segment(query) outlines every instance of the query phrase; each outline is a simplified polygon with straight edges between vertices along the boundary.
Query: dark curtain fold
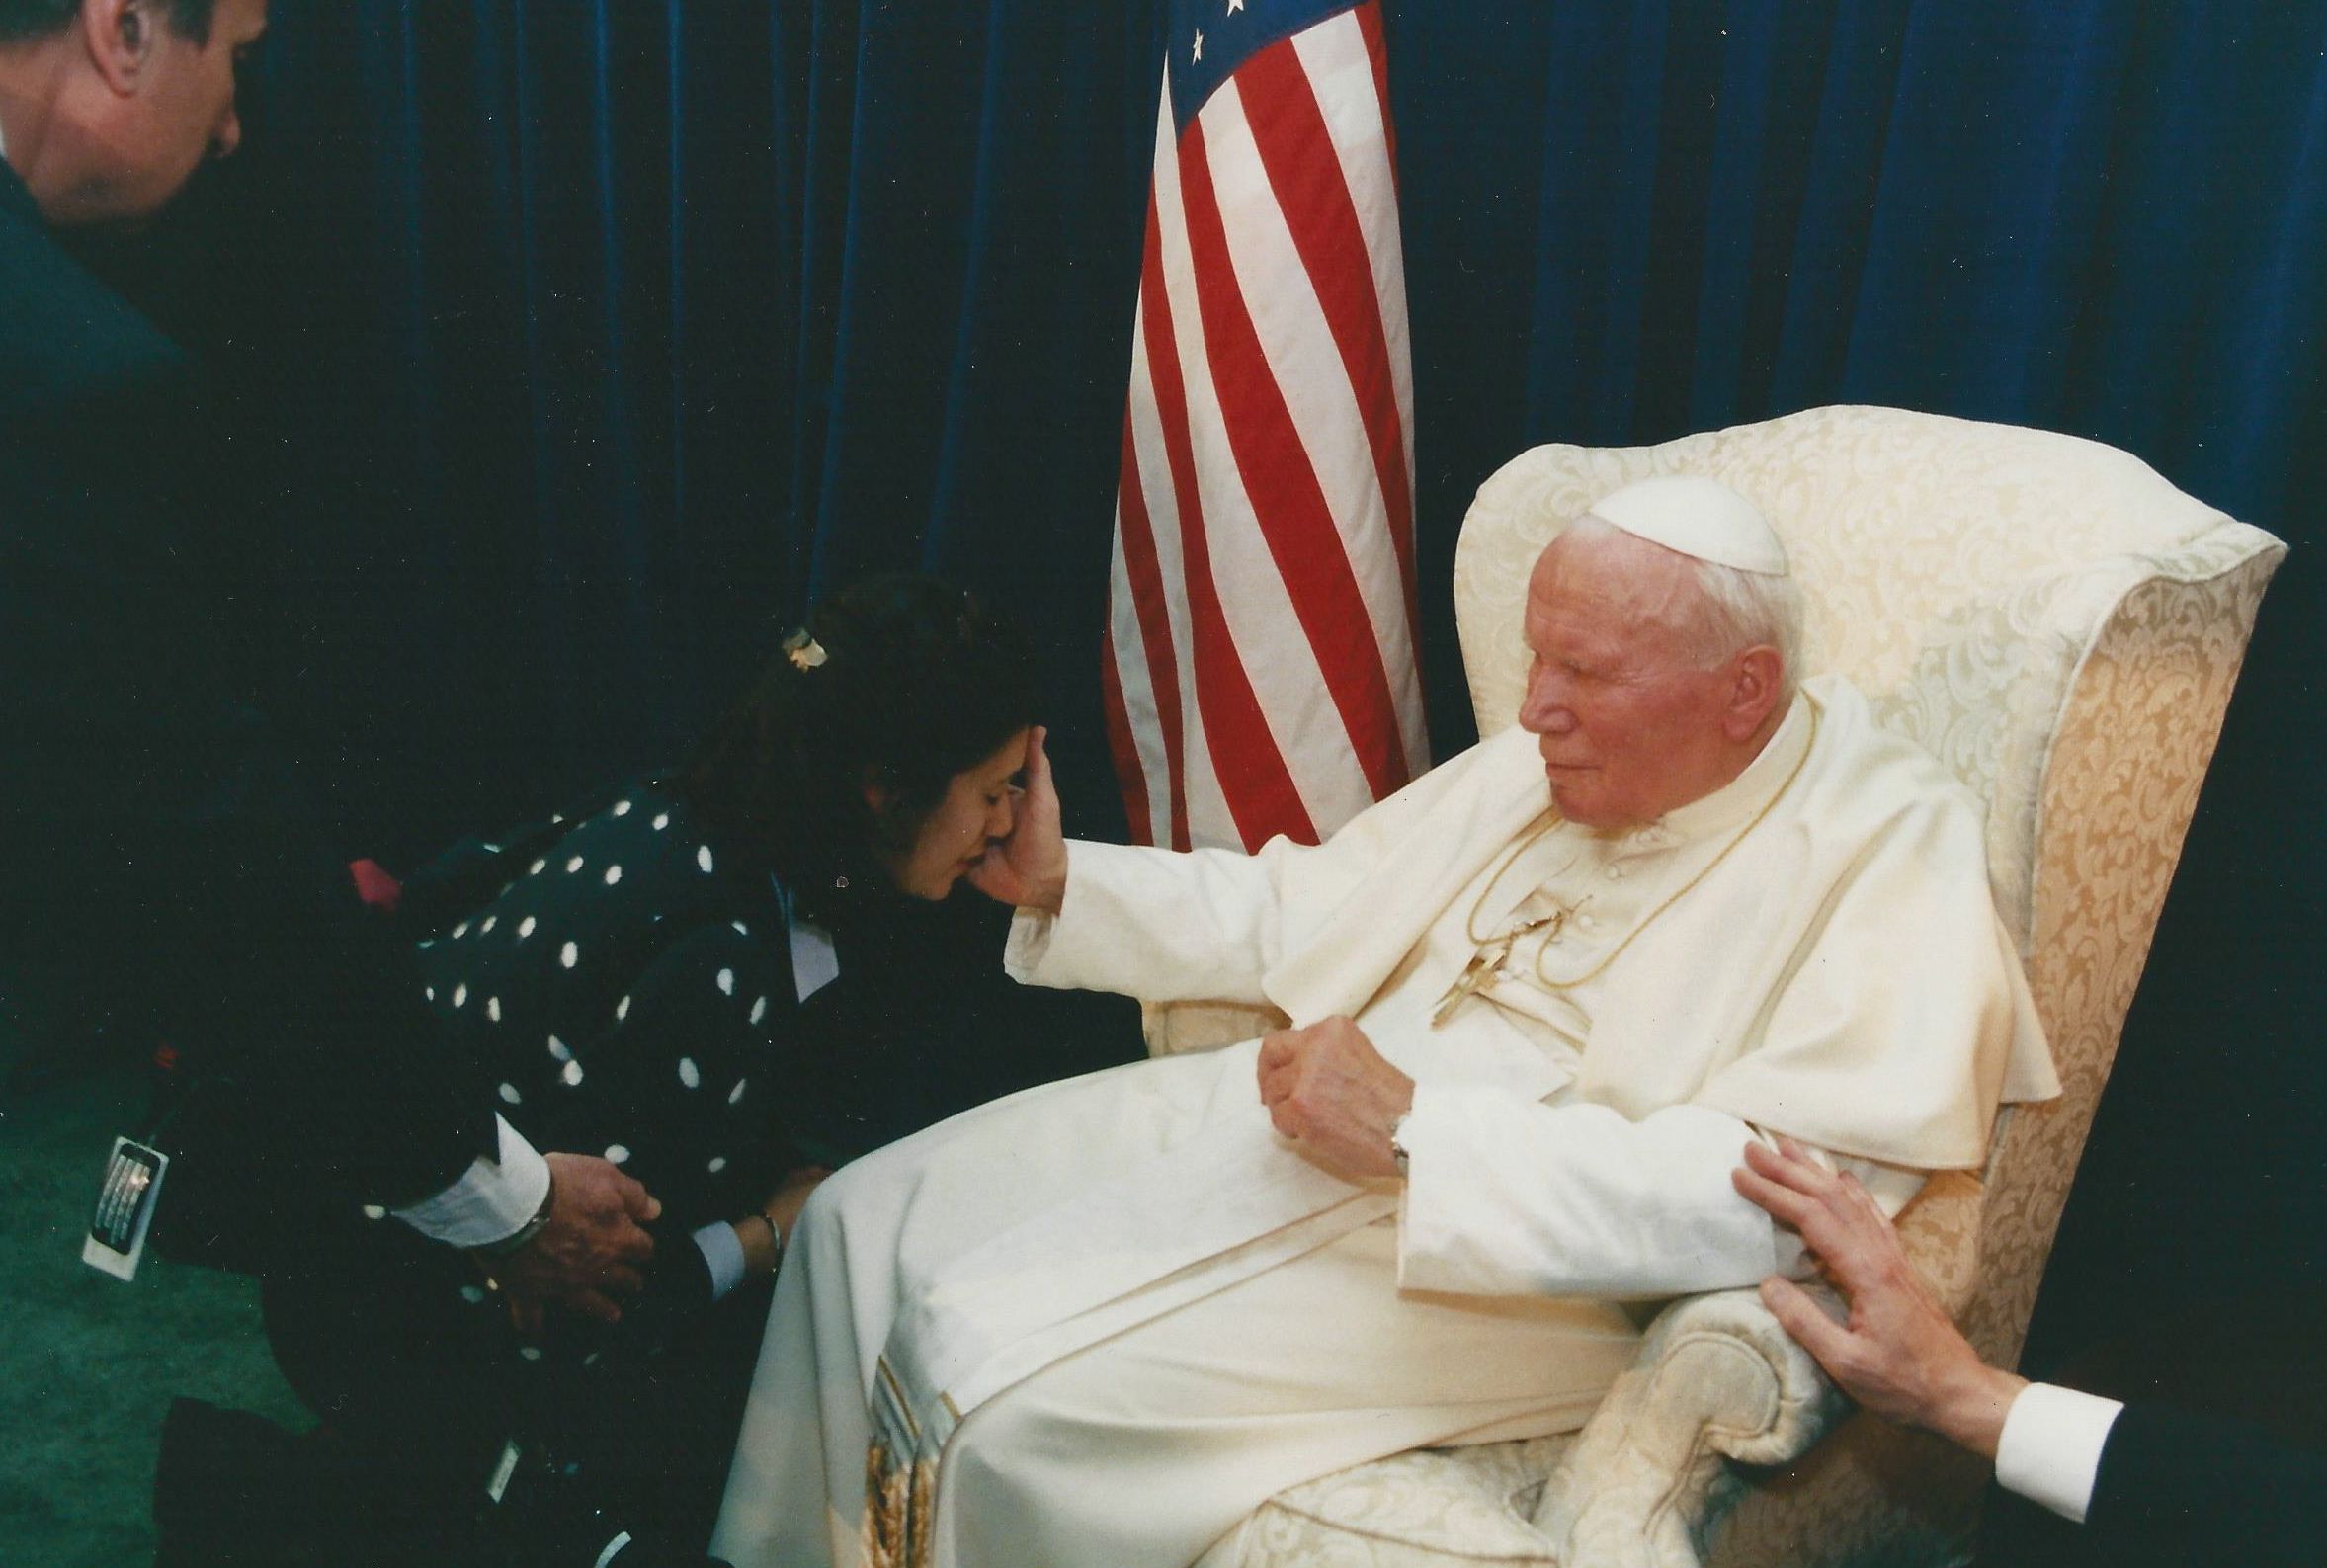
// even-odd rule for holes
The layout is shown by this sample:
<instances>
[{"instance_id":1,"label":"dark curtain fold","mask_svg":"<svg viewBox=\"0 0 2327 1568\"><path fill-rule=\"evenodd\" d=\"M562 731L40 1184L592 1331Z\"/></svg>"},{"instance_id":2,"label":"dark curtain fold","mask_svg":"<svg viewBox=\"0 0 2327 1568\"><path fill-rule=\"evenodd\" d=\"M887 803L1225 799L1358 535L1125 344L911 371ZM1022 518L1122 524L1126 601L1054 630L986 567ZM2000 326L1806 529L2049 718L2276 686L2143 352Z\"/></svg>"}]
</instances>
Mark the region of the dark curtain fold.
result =
<instances>
[{"instance_id":1,"label":"dark curtain fold","mask_svg":"<svg viewBox=\"0 0 2327 1568\"><path fill-rule=\"evenodd\" d=\"M269 700L337 758L342 813L370 841L409 852L674 754L816 596L873 567L926 564L1017 604L1044 643L1069 802L1086 831L1120 825L1100 735L1096 665L1134 286L1167 6L941 0L281 0L248 148L173 235L119 261L221 371L256 502L219 520L237 597L293 656L265 662ZM2321 1272L2327 1055L2314 1049L2322 871L2318 770L2323 349L2327 349L2327 7L2275 0L1637 0L1387 3L1417 390L1418 524L1428 688L1442 756L1470 734L1446 586L1455 528L1476 482L1530 442L1639 443L1835 401L1878 402L2066 430L2128 448L2186 489L2297 544L2272 599L2054 1275L2089 1324L2125 1291Z\"/></svg>"}]
</instances>

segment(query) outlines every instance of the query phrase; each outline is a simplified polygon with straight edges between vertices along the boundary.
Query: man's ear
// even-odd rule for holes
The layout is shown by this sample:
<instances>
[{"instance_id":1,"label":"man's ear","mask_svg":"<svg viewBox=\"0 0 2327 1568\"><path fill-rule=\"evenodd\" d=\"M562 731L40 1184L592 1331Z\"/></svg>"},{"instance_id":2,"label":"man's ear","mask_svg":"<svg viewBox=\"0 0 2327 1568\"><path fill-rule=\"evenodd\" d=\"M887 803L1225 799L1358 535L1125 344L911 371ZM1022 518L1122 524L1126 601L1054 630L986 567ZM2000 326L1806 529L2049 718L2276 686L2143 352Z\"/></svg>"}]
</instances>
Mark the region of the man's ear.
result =
<instances>
[{"instance_id":1,"label":"man's ear","mask_svg":"<svg viewBox=\"0 0 2327 1568\"><path fill-rule=\"evenodd\" d=\"M139 88L165 21L147 0L82 0L80 22L83 43L97 73L117 96L129 97Z\"/></svg>"},{"instance_id":2,"label":"man's ear","mask_svg":"<svg viewBox=\"0 0 2327 1568\"><path fill-rule=\"evenodd\" d=\"M1777 649L1767 644L1757 644L1736 655L1731 665L1732 684L1723 717L1723 731L1732 741L1742 742L1758 732L1776 705L1782 689L1783 664Z\"/></svg>"}]
</instances>

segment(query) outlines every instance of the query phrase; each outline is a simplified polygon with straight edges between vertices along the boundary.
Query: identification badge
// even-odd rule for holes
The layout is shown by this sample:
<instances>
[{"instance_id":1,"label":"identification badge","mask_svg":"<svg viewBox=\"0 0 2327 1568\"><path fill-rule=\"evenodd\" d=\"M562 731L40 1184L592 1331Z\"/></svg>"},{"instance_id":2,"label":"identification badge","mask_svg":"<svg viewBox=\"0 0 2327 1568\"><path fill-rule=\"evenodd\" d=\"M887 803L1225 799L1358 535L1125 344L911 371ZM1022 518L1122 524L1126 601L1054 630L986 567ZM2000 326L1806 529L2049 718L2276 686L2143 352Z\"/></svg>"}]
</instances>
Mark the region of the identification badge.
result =
<instances>
[{"instance_id":1,"label":"identification badge","mask_svg":"<svg viewBox=\"0 0 2327 1568\"><path fill-rule=\"evenodd\" d=\"M169 1157L160 1150L118 1136L108 1160L82 1255L84 1264L125 1281L132 1279L139 1265Z\"/></svg>"}]
</instances>

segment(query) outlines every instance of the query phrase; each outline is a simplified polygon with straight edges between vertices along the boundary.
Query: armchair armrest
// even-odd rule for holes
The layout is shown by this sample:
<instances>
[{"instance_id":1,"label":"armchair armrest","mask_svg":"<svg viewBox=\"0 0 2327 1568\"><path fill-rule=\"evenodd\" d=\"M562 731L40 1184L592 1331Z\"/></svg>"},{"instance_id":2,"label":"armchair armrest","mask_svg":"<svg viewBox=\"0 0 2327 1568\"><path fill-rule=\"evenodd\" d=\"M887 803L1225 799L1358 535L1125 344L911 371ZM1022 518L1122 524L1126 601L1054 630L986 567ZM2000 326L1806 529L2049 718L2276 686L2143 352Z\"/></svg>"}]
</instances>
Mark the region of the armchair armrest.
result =
<instances>
[{"instance_id":1,"label":"armchair armrest","mask_svg":"<svg viewBox=\"0 0 2327 1568\"><path fill-rule=\"evenodd\" d=\"M1846 1403L1806 1352L1791 1341L1750 1288L1683 1298L1659 1314L1631 1366L1618 1380L1551 1476L1536 1511L1535 1526L1551 1539L1562 1568L1698 1568L1701 1542L1738 1488L1724 1460L1767 1466L1786 1463L1805 1452L1836 1420Z\"/></svg>"}]
</instances>

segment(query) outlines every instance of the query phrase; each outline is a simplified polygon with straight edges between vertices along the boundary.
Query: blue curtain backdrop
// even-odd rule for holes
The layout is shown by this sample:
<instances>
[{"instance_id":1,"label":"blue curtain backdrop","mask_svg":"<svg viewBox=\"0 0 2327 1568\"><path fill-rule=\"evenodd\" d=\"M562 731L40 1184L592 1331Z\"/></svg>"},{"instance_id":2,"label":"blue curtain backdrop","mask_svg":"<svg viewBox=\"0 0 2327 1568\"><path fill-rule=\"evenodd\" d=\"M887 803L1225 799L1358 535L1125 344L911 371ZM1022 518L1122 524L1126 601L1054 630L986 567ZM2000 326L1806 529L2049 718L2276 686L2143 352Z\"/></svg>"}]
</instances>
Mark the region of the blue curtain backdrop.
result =
<instances>
[{"instance_id":1,"label":"blue curtain backdrop","mask_svg":"<svg viewBox=\"0 0 2327 1568\"><path fill-rule=\"evenodd\" d=\"M253 87L250 148L141 263L147 296L219 367L257 502L232 532L239 593L263 627L268 700L343 765L342 809L366 842L405 854L675 752L816 595L875 566L928 565L1016 603L1045 643L1069 807L1086 832L1120 828L1100 742L1095 660L1165 5L988 0L278 0L276 41ZM2066 430L2128 448L2188 490L2295 542L2271 601L2047 1289L2035 1356L2112 1325L2129 1300L2321 1279L2327 1220L2320 963L2322 653L2327 9L2278 0L1737 0L1709 3L1386 0L1416 371L1420 548L1429 689L1441 756L1469 738L1445 584L1456 524L1478 479L1531 442L1640 443L1834 401L1878 402Z\"/></svg>"}]
</instances>

